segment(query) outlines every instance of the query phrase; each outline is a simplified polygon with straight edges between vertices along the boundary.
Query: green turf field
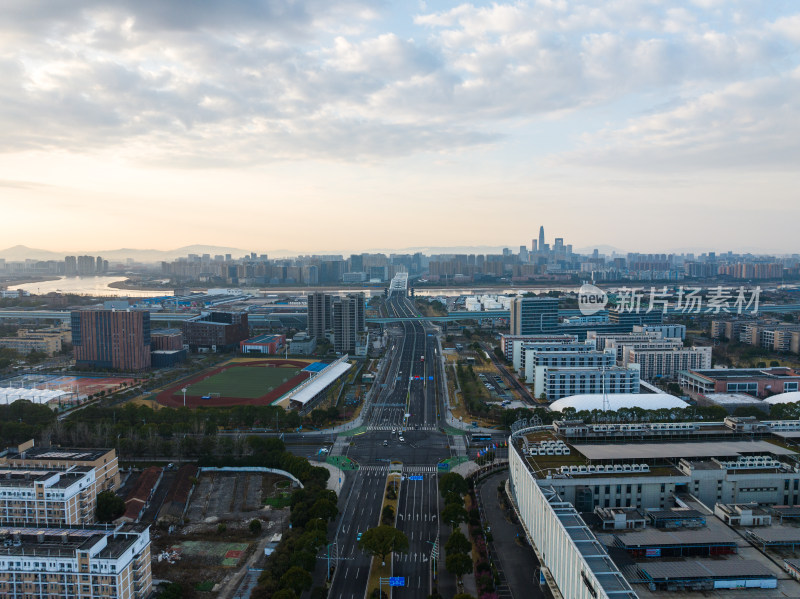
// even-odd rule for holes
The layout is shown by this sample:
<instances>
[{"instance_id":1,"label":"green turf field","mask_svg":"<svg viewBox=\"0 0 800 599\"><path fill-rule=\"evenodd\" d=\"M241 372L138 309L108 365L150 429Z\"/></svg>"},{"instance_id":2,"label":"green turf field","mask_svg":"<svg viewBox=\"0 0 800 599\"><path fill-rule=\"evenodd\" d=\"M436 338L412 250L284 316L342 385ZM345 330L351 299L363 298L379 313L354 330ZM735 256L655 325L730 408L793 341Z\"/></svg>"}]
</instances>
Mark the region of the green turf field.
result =
<instances>
[{"instance_id":1,"label":"green turf field","mask_svg":"<svg viewBox=\"0 0 800 599\"><path fill-rule=\"evenodd\" d=\"M294 368L238 367L234 366L189 386L186 395L199 397L218 392L222 397L255 398L263 396L297 375L302 369Z\"/></svg>"}]
</instances>

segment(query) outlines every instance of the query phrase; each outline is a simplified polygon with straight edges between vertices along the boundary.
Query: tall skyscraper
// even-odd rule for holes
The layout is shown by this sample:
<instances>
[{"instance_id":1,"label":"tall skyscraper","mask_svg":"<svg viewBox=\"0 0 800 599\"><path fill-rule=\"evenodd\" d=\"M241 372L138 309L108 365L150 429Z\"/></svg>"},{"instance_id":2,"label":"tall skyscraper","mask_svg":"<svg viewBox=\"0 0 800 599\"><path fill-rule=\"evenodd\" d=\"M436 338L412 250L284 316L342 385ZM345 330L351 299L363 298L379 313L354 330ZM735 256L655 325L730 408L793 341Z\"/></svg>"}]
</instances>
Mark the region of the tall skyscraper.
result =
<instances>
[{"instance_id":1,"label":"tall skyscraper","mask_svg":"<svg viewBox=\"0 0 800 599\"><path fill-rule=\"evenodd\" d=\"M347 295L342 298L336 298L332 304L334 339L334 348L336 352L342 354L355 352L359 339L365 328L365 296L361 293Z\"/></svg>"},{"instance_id":2,"label":"tall skyscraper","mask_svg":"<svg viewBox=\"0 0 800 599\"><path fill-rule=\"evenodd\" d=\"M318 342L325 339L325 332L331 328L331 304L332 296L321 292L317 292L308 295L308 326L307 330L309 335L317 338Z\"/></svg>"},{"instance_id":3,"label":"tall skyscraper","mask_svg":"<svg viewBox=\"0 0 800 599\"><path fill-rule=\"evenodd\" d=\"M131 372L146 370L151 366L150 346L151 342L150 327L150 313L146 311L83 310L71 312L72 341L76 365L113 369Z\"/></svg>"},{"instance_id":4,"label":"tall skyscraper","mask_svg":"<svg viewBox=\"0 0 800 599\"><path fill-rule=\"evenodd\" d=\"M540 225L539 235L538 246L538 250L540 251L544 251L545 247L545 238L544 227Z\"/></svg>"}]
</instances>

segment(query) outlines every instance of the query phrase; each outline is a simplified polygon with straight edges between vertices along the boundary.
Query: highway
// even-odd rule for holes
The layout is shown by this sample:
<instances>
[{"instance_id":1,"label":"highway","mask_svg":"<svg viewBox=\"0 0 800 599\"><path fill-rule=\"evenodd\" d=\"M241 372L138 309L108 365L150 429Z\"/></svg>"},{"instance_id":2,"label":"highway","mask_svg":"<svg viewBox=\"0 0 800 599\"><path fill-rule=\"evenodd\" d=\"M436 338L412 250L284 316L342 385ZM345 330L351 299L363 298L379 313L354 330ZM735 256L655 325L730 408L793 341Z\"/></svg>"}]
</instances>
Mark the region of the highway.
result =
<instances>
[{"instance_id":1,"label":"highway","mask_svg":"<svg viewBox=\"0 0 800 599\"><path fill-rule=\"evenodd\" d=\"M352 437L352 444L346 448L346 455L359 463L359 470L349 473L340 497L340 517L335 536L339 558L328 596L363 599L367 587L370 558L357 547L357 534L379 524L383 490L391 461L403 462L403 478L398 499L397 527L409 537L409 553L393 557L393 576L406 578L406 586L393 588L393 597L421 597L430 593L430 552L439 532L439 506L437 463L451 455L448 437L438 429L443 426L442 375L435 329L421 322L404 320L399 322L389 349L388 373L383 388L367 409L366 432ZM393 293L387 303L389 314L413 319L415 312L410 301L403 294Z\"/></svg>"}]
</instances>

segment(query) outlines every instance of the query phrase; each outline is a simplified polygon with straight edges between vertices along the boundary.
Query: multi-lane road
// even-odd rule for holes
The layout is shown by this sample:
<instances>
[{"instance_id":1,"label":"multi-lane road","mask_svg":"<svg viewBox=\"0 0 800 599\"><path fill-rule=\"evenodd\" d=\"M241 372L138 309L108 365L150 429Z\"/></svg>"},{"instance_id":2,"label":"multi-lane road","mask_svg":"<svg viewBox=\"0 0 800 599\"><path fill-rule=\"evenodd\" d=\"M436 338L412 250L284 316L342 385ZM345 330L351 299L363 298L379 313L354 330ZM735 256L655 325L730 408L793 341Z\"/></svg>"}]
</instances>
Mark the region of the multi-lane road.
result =
<instances>
[{"instance_id":1,"label":"multi-lane road","mask_svg":"<svg viewBox=\"0 0 800 599\"><path fill-rule=\"evenodd\" d=\"M405 586L393 588L393 596L398 598L426 596L430 591L431 566L430 553L439 533L439 499L437 480L437 463L452 455L448 438L440 429L443 425L442 372L440 351L435 329L425 324L413 321L404 321L392 335L383 387L366 410L366 433L355 435L346 450L348 456L359 464L360 468L349 476L340 496L340 517L335 538L338 558L329 596L350 599L363 599L367 587L370 558L357 547L358 534L379 524L383 490L391 462L403 462L403 478L399 495L396 526L409 537L409 552L392 558L393 576L405 578ZM416 314L410 301L396 292L386 303L390 316L412 316Z\"/></svg>"}]
</instances>

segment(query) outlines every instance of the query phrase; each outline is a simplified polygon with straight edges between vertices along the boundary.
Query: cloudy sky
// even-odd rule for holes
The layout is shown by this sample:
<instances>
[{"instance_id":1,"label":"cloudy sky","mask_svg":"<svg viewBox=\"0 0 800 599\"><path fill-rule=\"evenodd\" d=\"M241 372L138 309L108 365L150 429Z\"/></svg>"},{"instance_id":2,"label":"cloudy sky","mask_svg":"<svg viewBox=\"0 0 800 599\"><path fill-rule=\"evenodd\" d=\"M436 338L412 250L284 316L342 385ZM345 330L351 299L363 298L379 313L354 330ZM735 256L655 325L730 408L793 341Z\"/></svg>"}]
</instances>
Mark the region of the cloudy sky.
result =
<instances>
[{"instance_id":1,"label":"cloudy sky","mask_svg":"<svg viewBox=\"0 0 800 599\"><path fill-rule=\"evenodd\" d=\"M459 245L518 245L531 242L540 225L578 247L605 244L628 250L655 251L694 248L796 252L800 199L800 5L797 1L707 0L555 0L463 3L427 0L119 0L7 1L0 19L0 248L20 244L47 249L173 248L195 242L265 250L285 248L302 252Z\"/></svg>"}]
</instances>

